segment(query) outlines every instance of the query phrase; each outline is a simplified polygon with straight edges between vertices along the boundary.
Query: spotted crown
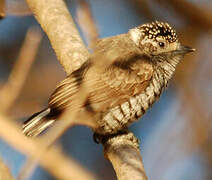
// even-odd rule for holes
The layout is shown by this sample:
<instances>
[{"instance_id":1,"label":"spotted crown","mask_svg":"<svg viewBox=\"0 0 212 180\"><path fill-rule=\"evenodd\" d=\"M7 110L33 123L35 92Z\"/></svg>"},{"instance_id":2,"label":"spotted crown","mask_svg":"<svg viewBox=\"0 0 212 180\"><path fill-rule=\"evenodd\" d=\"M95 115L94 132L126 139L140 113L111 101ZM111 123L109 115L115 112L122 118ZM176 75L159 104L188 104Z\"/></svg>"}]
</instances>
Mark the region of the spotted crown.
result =
<instances>
[{"instance_id":1,"label":"spotted crown","mask_svg":"<svg viewBox=\"0 0 212 180\"><path fill-rule=\"evenodd\" d=\"M156 21L154 22L145 24L138 27L145 35L146 36L150 39L152 39L156 40L156 38L160 36L164 38L164 39L170 43L177 41L177 35L175 30L167 23Z\"/></svg>"}]
</instances>

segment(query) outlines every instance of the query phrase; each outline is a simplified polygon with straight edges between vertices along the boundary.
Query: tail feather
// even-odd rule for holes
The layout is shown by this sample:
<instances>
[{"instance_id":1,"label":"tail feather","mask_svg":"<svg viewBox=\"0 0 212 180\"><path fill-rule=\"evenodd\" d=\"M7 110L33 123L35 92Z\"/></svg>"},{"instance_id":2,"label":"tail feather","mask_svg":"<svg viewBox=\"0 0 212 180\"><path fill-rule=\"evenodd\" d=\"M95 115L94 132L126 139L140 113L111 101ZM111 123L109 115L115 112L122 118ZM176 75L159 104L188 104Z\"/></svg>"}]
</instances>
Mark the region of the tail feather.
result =
<instances>
[{"instance_id":1,"label":"tail feather","mask_svg":"<svg viewBox=\"0 0 212 180\"><path fill-rule=\"evenodd\" d=\"M23 133L27 136L31 136L33 137L38 135L51 125L51 124L56 120L47 118L47 116L50 112L50 108L48 108L41 111L31 116L28 120L24 122L23 127Z\"/></svg>"},{"instance_id":2,"label":"tail feather","mask_svg":"<svg viewBox=\"0 0 212 180\"><path fill-rule=\"evenodd\" d=\"M51 125L55 120L49 120L43 119L45 120L41 120L43 121L41 122L35 127L31 130L24 134L28 135L26 136L34 137L40 134L41 133Z\"/></svg>"}]
</instances>

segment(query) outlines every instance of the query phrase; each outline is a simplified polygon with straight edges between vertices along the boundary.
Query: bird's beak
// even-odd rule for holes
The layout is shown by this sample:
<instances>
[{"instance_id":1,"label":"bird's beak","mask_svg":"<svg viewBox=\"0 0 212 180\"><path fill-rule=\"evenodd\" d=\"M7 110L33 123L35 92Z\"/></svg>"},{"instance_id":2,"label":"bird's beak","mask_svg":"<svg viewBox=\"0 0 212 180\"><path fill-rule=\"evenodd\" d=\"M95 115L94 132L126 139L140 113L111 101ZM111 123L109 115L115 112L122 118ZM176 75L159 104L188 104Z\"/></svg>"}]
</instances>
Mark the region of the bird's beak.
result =
<instances>
[{"instance_id":1,"label":"bird's beak","mask_svg":"<svg viewBox=\"0 0 212 180\"><path fill-rule=\"evenodd\" d=\"M197 51L195 49L188 46L185 46L180 44L177 49L176 52L178 54L182 54L182 55L192 52Z\"/></svg>"}]
</instances>

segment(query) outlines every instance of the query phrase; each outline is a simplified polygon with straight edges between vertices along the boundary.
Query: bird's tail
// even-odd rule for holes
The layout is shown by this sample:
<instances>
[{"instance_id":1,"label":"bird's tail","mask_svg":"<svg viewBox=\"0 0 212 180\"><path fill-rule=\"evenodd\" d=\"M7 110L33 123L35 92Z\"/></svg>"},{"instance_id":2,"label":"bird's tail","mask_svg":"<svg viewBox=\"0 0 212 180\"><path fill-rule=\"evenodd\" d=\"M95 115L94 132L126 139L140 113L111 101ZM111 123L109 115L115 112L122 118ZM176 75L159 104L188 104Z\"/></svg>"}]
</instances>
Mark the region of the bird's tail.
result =
<instances>
[{"instance_id":1,"label":"bird's tail","mask_svg":"<svg viewBox=\"0 0 212 180\"><path fill-rule=\"evenodd\" d=\"M32 115L29 119L24 122L23 127L23 133L27 136L29 136L34 137L38 135L46 129L53 123L54 123L55 119L49 118L48 115L50 112L50 107Z\"/></svg>"}]
</instances>

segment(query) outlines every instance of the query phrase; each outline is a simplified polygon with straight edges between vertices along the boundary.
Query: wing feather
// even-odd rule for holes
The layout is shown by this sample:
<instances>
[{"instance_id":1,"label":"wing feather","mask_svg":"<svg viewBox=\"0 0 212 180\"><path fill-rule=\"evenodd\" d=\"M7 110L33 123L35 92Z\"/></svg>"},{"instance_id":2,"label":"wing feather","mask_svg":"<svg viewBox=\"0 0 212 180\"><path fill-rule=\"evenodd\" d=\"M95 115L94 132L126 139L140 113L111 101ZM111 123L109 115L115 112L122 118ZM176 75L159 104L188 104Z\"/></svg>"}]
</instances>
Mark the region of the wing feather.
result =
<instances>
[{"instance_id":1,"label":"wing feather","mask_svg":"<svg viewBox=\"0 0 212 180\"><path fill-rule=\"evenodd\" d=\"M125 50L130 48L133 44L125 44L127 43L113 41L109 37L105 40L100 41L98 47L101 46L102 48L97 48L95 52L90 58L88 62L86 63L78 70L69 75L66 79L59 84L54 92L51 96L49 100L49 107L56 109L63 109L71 105L74 106L81 102L80 107L88 103L82 104L82 101L78 103L78 99L80 97L79 93L85 92L86 94L84 102L88 102L98 111L105 111L108 107L112 107L117 105L125 101L131 97L143 92L148 85L152 77L153 71L153 66L150 61L149 57L139 54L143 54L140 52L126 52ZM104 44L104 43L111 44L109 46ZM118 46L120 48L115 48ZM82 87L84 89L82 92ZM111 41L110 43L107 41Z\"/></svg>"},{"instance_id":2,"label":"wing feather","mask_svg":"<svg viewBox=\"0 0 212 180\"><path fill-rule=\"evenodd\" d=\"M87 73L84 78L84 84L86 94L86 98L89 99L90 104L94 106L97 111L103 111L109 107L115 106L123 102L130 97L142 92L147 87L152 76L153 69L149 64L142 62L142 65L138 65L140 70L137 73L124 70L117 67L111 67L108 71L106 69L104 73L100 73L94 68L89 69ZM80 91L80 87L76 81L73 76L68 76L64 83L63 81L57 88L50 98L49 103L51 108L59 109L63 109L71 105L74 99ZM77 101L74 102L77 103Z\"/></svg>"}]
</instances>

